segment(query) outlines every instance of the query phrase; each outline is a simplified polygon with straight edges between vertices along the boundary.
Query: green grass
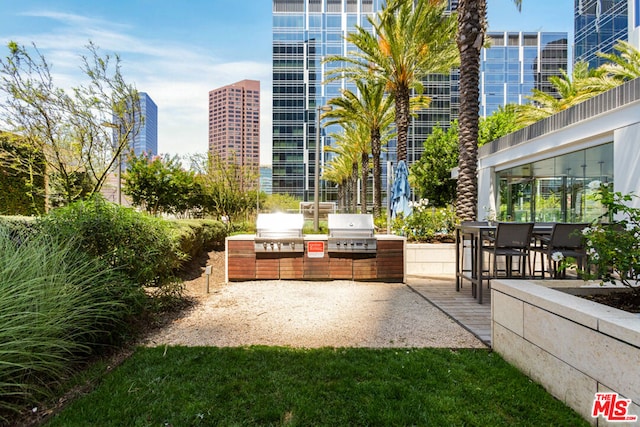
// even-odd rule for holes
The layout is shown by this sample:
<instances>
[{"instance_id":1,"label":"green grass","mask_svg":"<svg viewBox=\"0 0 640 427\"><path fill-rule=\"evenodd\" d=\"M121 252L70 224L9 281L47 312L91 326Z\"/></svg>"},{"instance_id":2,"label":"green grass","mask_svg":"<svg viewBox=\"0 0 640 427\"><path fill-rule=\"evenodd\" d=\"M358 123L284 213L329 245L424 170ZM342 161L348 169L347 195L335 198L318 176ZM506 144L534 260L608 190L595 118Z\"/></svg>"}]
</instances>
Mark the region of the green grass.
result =
<instances>
[{"instance_id":1,"label":"green grass","mask_svg":"<svg viewBox=\"0 0 640 427\"><path fill-rule=\"evenodd\" d=\"M579 426L588 424L575 413L489 350L409 349L295 349L274 347L224 348L202 347L162 347L158 348L139 348L131 358L105 377L93 392L74 402L46 425L53 426L193 426L201 425L234 426L242 425L357 426L421 425L426 426Z\"/></svg>"}]
</instances>

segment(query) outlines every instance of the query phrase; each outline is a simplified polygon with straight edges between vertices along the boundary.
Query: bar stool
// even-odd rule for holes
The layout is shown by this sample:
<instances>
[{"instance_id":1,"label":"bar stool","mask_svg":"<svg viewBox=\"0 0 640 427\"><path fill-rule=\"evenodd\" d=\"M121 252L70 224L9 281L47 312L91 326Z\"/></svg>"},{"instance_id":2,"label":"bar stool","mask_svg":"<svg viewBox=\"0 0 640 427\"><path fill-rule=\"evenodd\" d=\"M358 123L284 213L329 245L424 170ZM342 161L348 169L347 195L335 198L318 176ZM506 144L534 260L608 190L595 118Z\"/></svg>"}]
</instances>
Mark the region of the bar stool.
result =
<instances>
[{"instance_id":1,"label":"bar stool","mask_svg":"<svg viewBox=\"0 0 640 427\"><path fill-rule=\"evenodd\" d=\"M494 238L491 245L483 246L482 250L489 253L490 261L493 257L492 269L489 273L491 279L499 276L499 271L503 271L504 275L499 277L503 277L509 278L518 277L522 278L526 277L526 268L527 264L531 274L531 267L529 254L530 250L533 226L533 222L525 223L520 223L500 222L497 226ZM514 275L512 262L514 257L520 260L519 269L519 276ZM497 257L505 257L505 266L504 270L498 270Z\"/></svg>"}]
</instances>

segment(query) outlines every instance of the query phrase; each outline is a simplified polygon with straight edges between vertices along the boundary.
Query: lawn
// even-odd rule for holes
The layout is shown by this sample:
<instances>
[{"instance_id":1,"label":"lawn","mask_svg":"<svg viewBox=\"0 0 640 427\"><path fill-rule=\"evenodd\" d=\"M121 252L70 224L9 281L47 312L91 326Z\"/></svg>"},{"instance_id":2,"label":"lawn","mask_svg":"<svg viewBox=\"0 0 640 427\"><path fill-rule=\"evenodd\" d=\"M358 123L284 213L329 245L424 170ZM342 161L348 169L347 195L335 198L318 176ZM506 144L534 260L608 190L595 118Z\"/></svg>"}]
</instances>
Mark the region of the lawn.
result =
<instances>
[{"instance_id":1,"label":"lawn","mask_svg":"<svg viewBox=\"0 0 640 427\"><path fill-rule=\"evenodd\" d=\"M299 349L257 346L244 348L180 347L139 348L132 357L102 379L93 392L75 401L46 425L51 426L193 426L204 425L227 426L250 425L346 426L350 425L493 426L572 426L589 425L579 415L554 398L490 350L408 349L369 349L349 348Z\"/></svg>"}]
</instances>

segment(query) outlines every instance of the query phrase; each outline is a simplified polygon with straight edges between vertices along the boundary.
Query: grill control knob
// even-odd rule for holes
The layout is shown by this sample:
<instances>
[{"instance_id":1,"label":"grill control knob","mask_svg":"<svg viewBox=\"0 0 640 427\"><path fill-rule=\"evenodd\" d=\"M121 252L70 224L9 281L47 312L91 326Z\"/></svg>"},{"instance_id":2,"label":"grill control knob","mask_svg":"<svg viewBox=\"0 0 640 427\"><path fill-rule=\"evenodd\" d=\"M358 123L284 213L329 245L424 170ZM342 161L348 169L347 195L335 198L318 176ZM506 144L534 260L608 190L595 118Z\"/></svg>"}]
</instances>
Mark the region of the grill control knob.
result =
<instances>
[{"instance_id":1,"label":"grill control knob","mask_svg":"<svg viewBox=\"0 0 640 427\"><path fill-rule=\"evenodd\" d=\"M273 251L274 247L274 243L272 241L270 244L270 247Z\"/></svg>"},{"instance_id":2,"label":"grill control knob","mask_svg":"<svg viewBox=\"0 0 640 427\"><path fill-rule=\"evenodd\" d=\"M265 251L267 248L267 242L263 242L263 247Z\"/></svg>"},{"instance_id":3,"label":"grill control knob","mask_svg":"<svg viewBox=\"0 0 640 427\"><path fill-rule=\"evenodd\" d=\"M282 243L280 242L277 243L278 250L281 250Z\"/></svg>"},{"instance_id":4,"label":"grill control knob","mask_svg":"<svg viewBox=\"0 0 640 427\"><path fill-rule=\"evenodd\" d=\"M290 245L291 249L295 249L295 242L290 242Z\"/></svg>"},{"instance_id":5,"label":"grill control knob","mask_svg":"<svg viewBox=\"0 0 640 427\"><path fill-rule=\"evenodd\" d=\"M352 241L350 242L351 246L354 246L354 241Z\"/></svg>"},{"instance_id":6,"label":"grill control knob","mask_svg":"<svg viewBox=\"0 0 640 427\"><path fill-rule=\"evenodd\" d=\"M341 244L338 240L336 243L337 247L340 247Z\"/></svg>"},{"instance_id":7,"label":"grill control knob","mask_svg":"<svg viewBox=\"0 0 640 427\"><path fill-rule=\"evenodd\" d=\"M364 244L364 248L368 248L368 244L366 241Z\"/></svg>"}]
</instances>

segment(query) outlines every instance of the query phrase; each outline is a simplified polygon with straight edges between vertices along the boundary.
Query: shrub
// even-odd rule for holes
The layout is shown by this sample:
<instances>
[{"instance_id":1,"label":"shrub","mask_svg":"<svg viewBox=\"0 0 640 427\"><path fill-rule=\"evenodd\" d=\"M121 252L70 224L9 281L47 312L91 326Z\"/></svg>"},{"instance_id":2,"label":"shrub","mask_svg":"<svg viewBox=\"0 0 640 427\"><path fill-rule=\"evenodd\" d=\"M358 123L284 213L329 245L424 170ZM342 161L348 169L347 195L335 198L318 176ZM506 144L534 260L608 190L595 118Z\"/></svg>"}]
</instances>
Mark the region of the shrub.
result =
<instances>
[{"instance_id":1,"label":"shrub","mask_svg":"<svg viewBox=\"0 0 640 427\"><path fill-rule=\"evenodd\" d=\"M452 242L454 239L453 232L455 228L456 220L454 209L452 207L442 208L428 207L428 200L424 199L412 204L412 213L406 217L396 217L392 222L392 228L395 233L405 236L409 241L424 242Z\"/></svg>"},{"instance_id":2,"label":"shrub","mask_svg":"<svg viewBox=\"0 0 640 427\"><path fill-rule=\"evenodd\" d=\"M130 313L133 300L142 300L145 296L141 289L132 285L122 275L95 258L76 250L75 242L41 234L23 234L24 239L18 241L6 225L0 224L0 314L3 323L0 329L0 420L10 412L19 410L26 402L48 395L49 386L71 371L74 364L105 344L115 343L119 338L118 334Z\"/></svg>"},{"instance_id":3,"label":"shrub","mask_svg":"<svg viewBox=\"0 0 640 427\"><path fill-rule=\"evenodd\" d=\"M190 220L181 220L169 221L174 230L173 237L177 244L179 251L191 258L196 256L203 251L216 250L224 250L225 244L225 239L227 235L228 226L219 221L213 220Z\"/></svg>"},{"instance_id":4,"label":"shrub","mask_svg":"<svg viewBox=\"0 0 640 427\"><path fill-rule=\"evenodd\" d=\"M595 222L583 231L583 235L587 249L588 265L595 270L595 274L584 274L585 279L599 278L603 283L609 282L614 283L618 281L640 293L640 288L637 284L640 280L640 209L628 206L628 202L637 197L633 194L623 194L619 192L613 192L609 185L594 181L589 186L595 193L594 198L599 201L605 209L601 223Z\"/></svg>"},{"instance_id":5,"label":"shrub","mask_svg":"<svg viewBox=\"0 0 640 427\"><path fill-rule=\"evenodd\" d=\"M46 233L76 242L80 249L105 261L107 265L121 270L131 280L140 285L162 286L174 281L174 273L186 257L178 251L175 242L171 237L171 227L168 222L106 201L101 196L96 196L86 201L79 201L55 210L41 220L41 226Z\"/></svg>"}]
</instances>

